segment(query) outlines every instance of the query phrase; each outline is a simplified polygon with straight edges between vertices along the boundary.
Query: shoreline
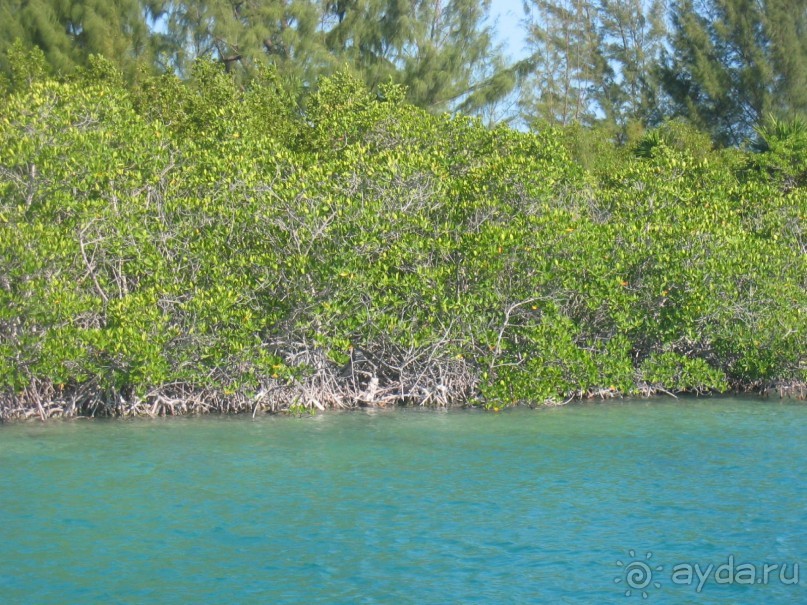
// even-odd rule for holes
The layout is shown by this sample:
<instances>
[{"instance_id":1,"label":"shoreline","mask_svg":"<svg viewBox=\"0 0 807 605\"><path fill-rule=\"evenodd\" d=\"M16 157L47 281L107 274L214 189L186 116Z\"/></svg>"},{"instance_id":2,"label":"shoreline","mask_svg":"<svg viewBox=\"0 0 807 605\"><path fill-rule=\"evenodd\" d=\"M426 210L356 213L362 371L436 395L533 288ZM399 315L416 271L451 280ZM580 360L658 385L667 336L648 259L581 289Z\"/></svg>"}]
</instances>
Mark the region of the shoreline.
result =
<instances>
[{"instance_id":1,"label":"shoreline","mask_svg":"<svg viewBox=\"0 0 807 605\"><path fill-rule=\"evenodd\" d=\"M271 390L263 389L255 395L229 394L213 389L190 390L186 387L184 393L169 394L164 390L152 391L142 398L134 397L126 399L118 393L98 393L84 387L68 392L50 387L51 393L32 393L29 388L21 394L0 396L0 424L17 422L101 418L118 419L221 415L263 415L320 413L374 409L416 408L425 409L474 409L497 412L516 407L542 408L563 406L574 403L632 398L638 399L708 397L751 395L766 399L772 397L807 402L807 383L798 381L776 381L764 384L736 385L722 392L705 389L671 392L663 388L644 386L631 393L622 393L608 388L575 393L565 399L498 404L483 401L481 397L452 397L446 392L443 397L419 402L407 402L407 398L397 398L388 396L346 398L332 395L324 405L319 397L305 396L303 385L281 385Z\"/></svg>"}]
</instances>

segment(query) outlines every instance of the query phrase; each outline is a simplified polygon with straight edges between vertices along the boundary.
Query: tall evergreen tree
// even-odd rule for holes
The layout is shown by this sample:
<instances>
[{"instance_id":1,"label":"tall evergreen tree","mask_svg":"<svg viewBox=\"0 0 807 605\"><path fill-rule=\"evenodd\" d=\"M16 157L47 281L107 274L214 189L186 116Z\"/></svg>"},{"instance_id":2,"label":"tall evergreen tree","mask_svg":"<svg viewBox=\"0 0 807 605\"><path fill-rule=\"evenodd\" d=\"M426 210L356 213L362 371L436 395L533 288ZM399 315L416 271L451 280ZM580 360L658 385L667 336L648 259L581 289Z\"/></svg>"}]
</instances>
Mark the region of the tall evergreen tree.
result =
<instances>
[{"instance_id":1,"label":"tall evergreen tree","mask_svg":"<svg viewBox=\"0 0 807 605\"><path fill-rule=\"evenodd\" d=\"M776 75L774 102L775 109L783 113L794 113L807 114L807 0L766 0L766 31L771 43L771 58Z\"/></svg>"},{"instance_id":2,"label":"tall evergreen tree","mask_svg":"<svg viewBox=\"0 0 807 605\"><path fill-rule=\"evenodd\" d=\"M609 108L602 106L608 84L614 77L602 51L603 47L596 6L585 0L529 0L524 4L528 15L527 41L532 51L530 59L532 72L525 82L521 103L522 114L527 122L542 121L561 124L579 123L588 124L597 121Z\"/></svg>"},{"instance_id":3,"label":"tall evergreen tree","mask_svg":"<svg viewBox=\"0 0 807 605\"><path fill-rule=\"evenodd\" d=\"M161 10L159 0L1 0L0 5L0 55L4 55L14 41L19 39L27 47L37 46L42 50L49 65L57 72L68 73L87 62L89 55L98 54L112 60L131 75L138 64L153 65L154 52L149 25Z\"/></svg>"},{"instance_id":4,"label":"tall evergreen tree","mask_svg":"<svg viewBox=\"0 0 807 605\"><path fill-rule=\"evenodd\" d=\"M515 81L503 63L500 49L493 45L491 27L486 24L491 0L328 0L325 4L330 26L326 37L328 46L334 54L347 60L372 85L391 79L407 86L409 100L419 106L440 110L463 106L468 110L491 101L512 90Z\"/></svg>"},{"instance_id":5,"label":"tall evergreen tree","mask_svg":"<svg viewBox=\"0 0 807 605\"><path fill-rule=\"evenodd\" d=\"M605 95L602 104L617 125L622 129L633 123L645 126L657 123L661 117L659 109L660 85L657 71L666 35L664 0L600 0L598 7L600 35L603 46L602 53L615 75L612 85L603 91Z\"/></svg>"},{"instance_id":6,"label":"tall evergreen tree","mask_svg":"<svg viewBox=\"0 0 807 605\"><path fill-rule=\"evenodd\" d=\"M697 5L691 0L678 0L673 6L672 14L674 30L671 55L666 59L663 69L664 86L671 102L671 113L685 116L697 125L709 130L718 141L724 144L738 144L753 134L753 128L770 112L784 113L803 112L807 107L807 41L807 3L803 0L769 0L763 4L752 0L705 0Z\"/></svg>"},{"instance_id":7,"label":"tall evergreen tree","mask_svg":"<svg viewBox=\"0 0 807 605\"><path fill-rule=\"evenodd\" d=\"M332 62L325 49L321 27L322 11L315 0L202 0L195 2L180 0L169 0L167 4L166 21L167 37L170 41L170 51L166 59L167 65L185 75L198 57L212 58L223 63L228 71L253 72L261 62L268 59L275 64L280 74L299 83L310 84L325 66Z\"/></svg>"}]
</instances>

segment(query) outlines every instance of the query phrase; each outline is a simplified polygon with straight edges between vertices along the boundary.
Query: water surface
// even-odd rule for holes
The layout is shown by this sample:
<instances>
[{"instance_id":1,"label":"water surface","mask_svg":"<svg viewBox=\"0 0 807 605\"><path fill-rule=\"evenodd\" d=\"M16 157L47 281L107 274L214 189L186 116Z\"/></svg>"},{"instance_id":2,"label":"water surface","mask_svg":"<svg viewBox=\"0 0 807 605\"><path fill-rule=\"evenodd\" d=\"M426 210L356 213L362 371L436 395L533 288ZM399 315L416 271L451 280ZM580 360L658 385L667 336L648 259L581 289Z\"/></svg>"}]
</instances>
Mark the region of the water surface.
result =
<instances>
[{"instance_id":1,"label":"water surface","mask_svg":"<svg viewBox=\"0 0 807 605\"><path fill-rule=\"evenodd\" d=\"M376 413L330 413L313 417L221 418L31 423L0 426L0 601L4 603L458 603L807 603L807 405L773 400L705 400L602 403L500 413L399 411ZM700 587L672 577L674 565L713 569ZM786 564L784 583L776 570L763 582L762 566ZM652 573L646 580L630 574L630 569ZM804 567L793 586L794 563ZM722 580L719 584L713 572L723 564ZM759 571L747 585L749 569Z\"/></svg>"}]
</instances>

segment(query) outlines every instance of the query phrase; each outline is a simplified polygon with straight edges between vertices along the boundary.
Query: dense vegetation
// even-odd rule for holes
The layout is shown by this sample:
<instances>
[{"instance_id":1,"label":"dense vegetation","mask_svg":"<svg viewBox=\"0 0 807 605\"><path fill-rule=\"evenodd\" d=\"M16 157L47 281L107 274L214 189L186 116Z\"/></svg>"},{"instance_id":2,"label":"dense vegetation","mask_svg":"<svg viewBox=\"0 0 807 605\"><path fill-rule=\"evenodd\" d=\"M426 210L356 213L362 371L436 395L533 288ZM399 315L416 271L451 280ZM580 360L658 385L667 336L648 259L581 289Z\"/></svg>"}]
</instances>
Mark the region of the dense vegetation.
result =
<instances>
[{"instance_id":1,"label":"dense vegetation","mask_svg":"<svg viewBox=\"0 0 807 605\"><path fill-rule=\"evenodd\" d=\"M491 0L137 0L3 0L0 4L0 78L22 65L6 52L17 41L27 49L40 48L53 75L67 76L88 65L90 55L99 54L115 63L130 83L144 74L168 73L187 78L197 57L216 61L242 83L259 76L263 66L272 65L288 91L299 99L314 89L318 77L346 69L372 89L389 81L405 86L407 101L436 113L446 110L484 116L488 124L510 119L537 129L544 123L567 125L575 123L604 130L611 138L632 142L667 119L681 117L707 132L722 145L740 145L753 135L753 130L770 112L780 119L807 114L807 4L802 0L672 0L525 0L522 33L526 47L512 40L507 50L520 55L510 60L496 41Z\"/></svg>"},{"instance_id":2,"label":"dense vegetation","mask_svg":"<svg viewBox=\"0 0 807 605\"><path fill-rule=\"evenodd\" d=\"M802 122L773 122L759 132L758 151L713 150L710 139L679 122L671 121L630 147L617 147L578 127L523 133L503 127L488 130L476 119L429 114L407 103L402 88L387 84L374 93L347 72L323 79L301 110L269 69L244 89L214 63L197 62L190 80L154 75L132 89L109 63L97 57L71 80L46 78L30 56L18 91L3 97L0 115L0 415L179 413L209 410L251 411L365 405L474 403L490 407L620 393L720 390L803 382L807 376L807 132Z\"/></svg>"},{"instance_id":3,"label":"dense vegetation","mask_svg":"<svg viewBox=\"0 0 807 605\"><path fill-rule=\"evenodd\" d=\"M505 65L500 51L494 46L492 26L486 20L491 0L211 0L4 0L0 5L0 72L7 72L20 65L5 53L17 40L26 47L42 49L49 69L55 74L68 75L87 65L91 55L98 54L114 62L130 82L141 73L175 73L187 78L196 59L205 58L219 62L233 76L244 82L259 75L262 67L271 63L288 90L298 96L315 84L318 77L346 68L372 86L391 80L406 86L409 101L439 112L449 107L479 108L490 95L499 96L514 86L513 70Z\"/></svg>"},{"instance_id":4,"label":"dense vegetation","mask_svg":"<svg viewBox=\"0 0 807 605\"><path fill-rule=\"evenodd\" d=\"M762 2L735 0L525 0L530 16L528 41L532 50L526 85L522 85L521 105L524 116L529 118L565 124L576 122L605 129L613 135L630 140L648 126L655 126L672 117L680 117L707 132L722 145L740 145L754 134L753 130L770 112L781 118L807 114L807 4L802 0L769 0Z\"/></svg>"}]
</instances>

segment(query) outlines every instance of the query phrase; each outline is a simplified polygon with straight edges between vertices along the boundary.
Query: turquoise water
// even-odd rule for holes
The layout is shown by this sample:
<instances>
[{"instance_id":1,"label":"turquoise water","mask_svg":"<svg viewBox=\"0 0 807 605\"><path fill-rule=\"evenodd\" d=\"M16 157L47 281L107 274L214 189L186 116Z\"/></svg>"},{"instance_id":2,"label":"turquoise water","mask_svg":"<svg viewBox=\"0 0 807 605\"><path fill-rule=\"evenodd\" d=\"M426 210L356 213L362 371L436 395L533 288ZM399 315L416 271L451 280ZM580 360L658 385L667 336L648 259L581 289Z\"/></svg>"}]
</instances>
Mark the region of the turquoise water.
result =
<instances>
[{"instance_id":1,"label":"turquoise water","mask_svg":"<svg viewBox=\"0 0 807 605\"><path fill-rule=\"evenodd\" d=\"M122 603L699 603L807 603L807 405L774 401L693 400L591 404L501 413L405 411L331 414L302 418L199 418L146 421L80 421L0 426L0 602L13 604ZM702 571L724 565L720 584L711 572L698 591L697 575L672 577L673 566L687 564ZM783 583L778 569L762 582L762 565L786 564ZM630 575L628 569L650 572L649 578ZM803 566L794 585L795 563Z\"/></svg>"}]
</instances>

